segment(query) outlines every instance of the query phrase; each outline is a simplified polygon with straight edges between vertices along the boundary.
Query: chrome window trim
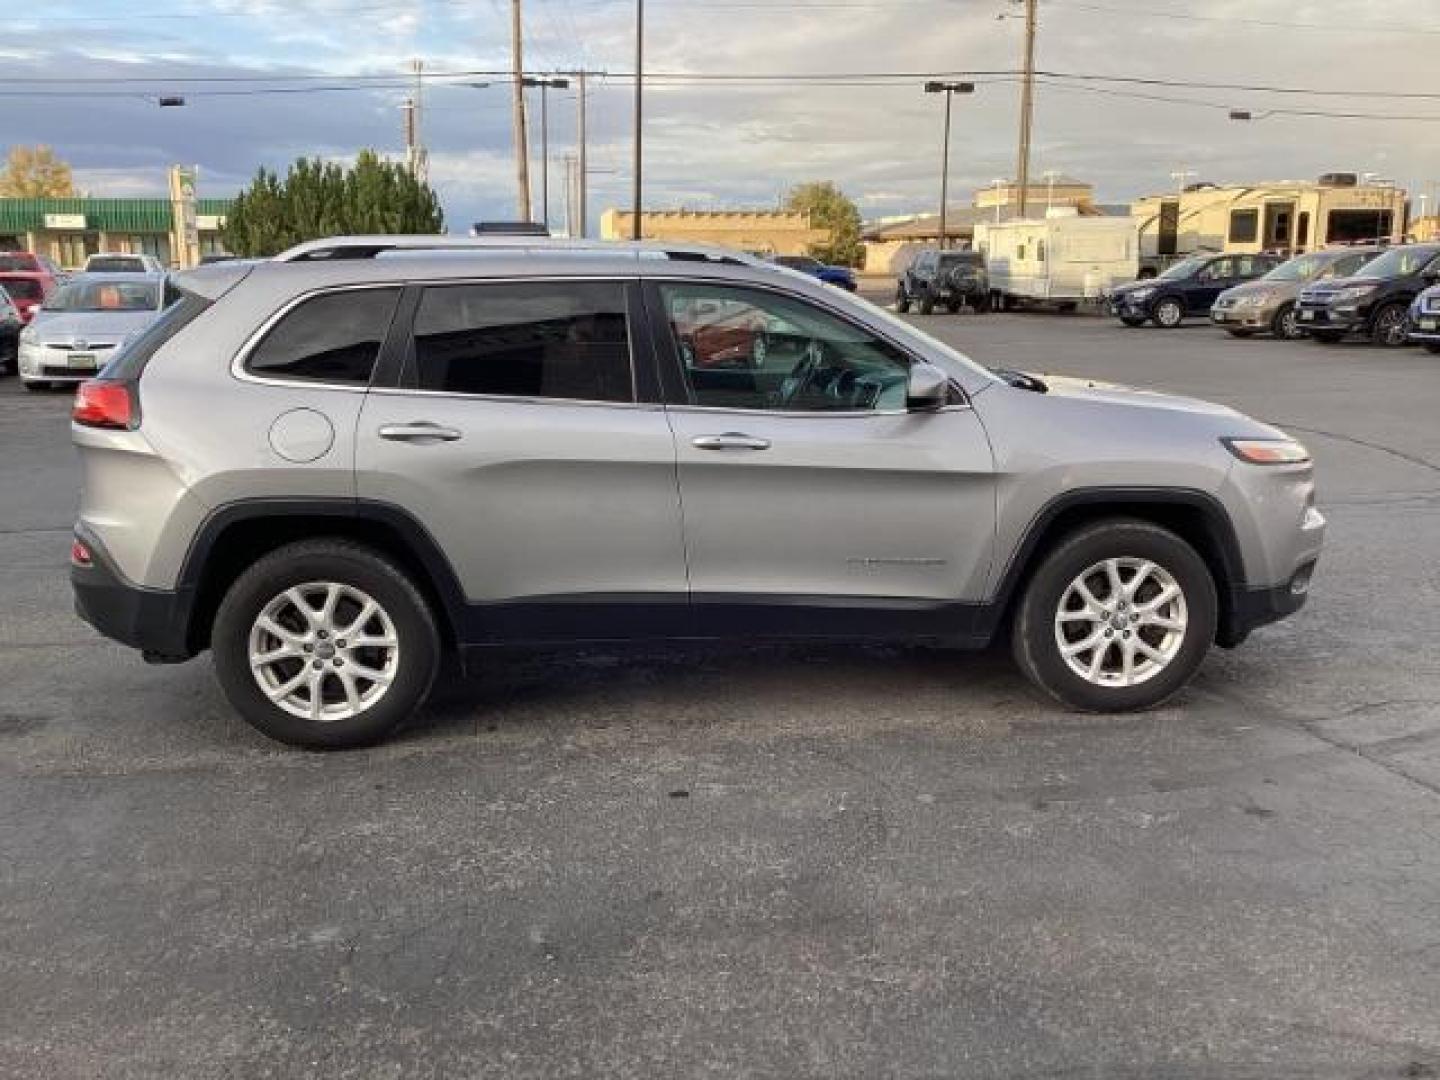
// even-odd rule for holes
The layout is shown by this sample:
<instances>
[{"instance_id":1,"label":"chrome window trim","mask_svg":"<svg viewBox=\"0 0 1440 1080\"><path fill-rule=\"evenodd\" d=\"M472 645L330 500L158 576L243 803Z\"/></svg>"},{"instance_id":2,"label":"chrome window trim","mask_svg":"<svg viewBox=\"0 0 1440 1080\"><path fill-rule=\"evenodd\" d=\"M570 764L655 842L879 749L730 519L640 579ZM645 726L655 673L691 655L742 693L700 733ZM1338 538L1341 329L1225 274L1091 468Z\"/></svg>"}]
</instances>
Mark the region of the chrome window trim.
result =
<instances>
[{"instance_id":1,"label":"chrome window trim","mask_svg":"<svg viewBox=\"0 0 1440 1080\"><path fill-rule=\"evenodd\" d=\"M411 397L438 398L494 404L521 404L555 406L578 406L592 408L617 408L654 411L663 411L664 405L657 402L619 401L549 397L516 396L464 393L460 392L399 387L375 387L368 390L370 394L392 397Z\"/></svg>"},{"instance_id":2,"label":"chrome window trim","mask_svg":"<svg viewBox=\"0 0 1440 1080\"><path fill-rule=\"evenodd\" d=\"M362 384L319 380L290 379L257 375L246 370L245 365L254 351L274 326L293 310L311 299L333 293L380 289L398 289L403 293L407 283L394 281L324 286L295 295L260 324L245 340L231 361L231 375L239 381L262 385L293 388L316 389L361 393L369 391L370 381ZM397 297L397 310L402 297ZM376 365L380 359L377 351ZM370 379L374 377L373 365Z\"/></svg>"}]
</instances>

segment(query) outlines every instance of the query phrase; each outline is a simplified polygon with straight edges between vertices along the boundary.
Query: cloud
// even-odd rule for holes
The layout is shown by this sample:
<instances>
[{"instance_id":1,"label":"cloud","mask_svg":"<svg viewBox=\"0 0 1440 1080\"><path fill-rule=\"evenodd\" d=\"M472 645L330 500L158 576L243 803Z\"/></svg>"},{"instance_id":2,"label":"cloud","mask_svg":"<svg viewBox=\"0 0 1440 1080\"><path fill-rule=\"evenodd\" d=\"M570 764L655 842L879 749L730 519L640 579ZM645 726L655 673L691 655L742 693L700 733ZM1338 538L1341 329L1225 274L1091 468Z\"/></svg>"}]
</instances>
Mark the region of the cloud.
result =
<instances>
[{"instance_id":1,"label":"cloud","mask_svg":"<svg viewBox=\"0 0 1440 1080\"><path fill-rule=\"evenodd\" d=\"M364 146L399 155L408 60L420 55L432 71L503 69L508 63L508 4L450 0L181 0L182 20L65 23L65 32L1 52L9 78L62 73L156 77L106 97L16 98L7 115L7 139L56 145L95 193L164 192L164 167L175 161L199 163L203 193L223 194L244 183L259 165L282 168L297 156L349 157ZM794 182L834 179L874 216L931 207L938 195L942 102L913 80L897 85L651 83L646 92L646 203L653 206L771 206ZM1169 173L1184 166L1213 181L1311 177L1326 171L1380 171L1417 190L1440 172L1440 124L1277 117L1247 124L1228 121L1225 109L1145 100L1047 84L1038 90L1033 171L1053 168L1094 181L1103 202L1168 188ZM1316 0L1215 0L1170 11L1199 17L1167 20L1141 0L1054 0L1044 6L1038 54L1043 69L1325 86L1345 92L1368 88L1431 89L1433 38L1385 35L1383 63L1355 63L1353 35L1259 25L1337 22L1334 5ZM1020 25L994 17L1006 4L917 0L912 4L761 5L677 0L651 8L646 65L653 72L763 73L1012 69L1018 61ZM592 222L605 206L629 203L633 10L628 0L529 0L529 66L553 70L586 65L620 74L591 80ZM514 214L508 86L502 83L488 89L427 85L424 135L447 218L457 224ZM956 200L1014 170L1018 88L1013 82L980 78L976 94L955 100L950 186ZM208 97L203 86L173 83L175 76L252 76L304 71L395 74L392 87L363 92ZM552 204L560 204L561 155L573 150L574 93L551 93ZM1252 94L1161 89L1160 95L1262 109L1298 101ZM1319 105L1440 116L1440 104L1340 98ZM1375 0L1354 0L1343 13L1348 26L1393 26L1393 12ZM186 108L159 110L152 98L161 91L186 94Z\"/></svg>"}]
</instances>

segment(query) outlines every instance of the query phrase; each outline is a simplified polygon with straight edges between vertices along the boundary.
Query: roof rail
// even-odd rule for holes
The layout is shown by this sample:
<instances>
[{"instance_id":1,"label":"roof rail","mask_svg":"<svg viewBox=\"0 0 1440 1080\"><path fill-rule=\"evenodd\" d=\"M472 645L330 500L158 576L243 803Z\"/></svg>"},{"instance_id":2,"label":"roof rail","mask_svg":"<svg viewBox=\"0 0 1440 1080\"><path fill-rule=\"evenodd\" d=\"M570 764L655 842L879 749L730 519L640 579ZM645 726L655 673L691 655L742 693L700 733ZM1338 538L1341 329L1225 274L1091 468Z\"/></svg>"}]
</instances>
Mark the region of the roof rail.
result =
<instances>
[{"instance_id":1,"label":"roof rail","mask_svg":"<svg viewBox=\"0 0 1440 1080\"><path fill-rule=\"evenodd\" d=\"M276 262L372 259L386 253L441 251L524 251L558 253L572 252L605 253L621 256L744 265L770 265L744 253L704 244L672 244L656 241L600 241L513 235L494 235L478 237L463 237L439 235L370 235L366 236L341 236L303 242L273 257Z\"/></svg>"}]
</instances>

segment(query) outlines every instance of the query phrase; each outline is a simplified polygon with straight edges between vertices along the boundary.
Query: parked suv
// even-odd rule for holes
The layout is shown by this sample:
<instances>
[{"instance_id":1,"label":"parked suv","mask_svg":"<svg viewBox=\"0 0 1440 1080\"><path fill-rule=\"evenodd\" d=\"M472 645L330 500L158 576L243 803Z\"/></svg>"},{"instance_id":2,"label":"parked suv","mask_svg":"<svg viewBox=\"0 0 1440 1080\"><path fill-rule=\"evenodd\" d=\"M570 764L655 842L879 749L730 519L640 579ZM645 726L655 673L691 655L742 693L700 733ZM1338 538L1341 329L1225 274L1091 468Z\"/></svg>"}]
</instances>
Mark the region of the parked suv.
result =
<instances>
[{"instance_id":1,"label":"parked suv","mask_svg":"<svg viewBox=\"0 0 1440 1080\"><path fill-rule=\"evenodd\" d=\"M978 311L988 311L990 307L990 287L983 256L979 251L943 251L932 249L920 252L898 281L895 304L899 312L906 313L914 303L924 315L932 314L936 306L943 306L952 313L967 305Z\"/></svg>"},{"instance_id":2,"label":"parked suv","mask_svg":"<svg viewBox=\"0 0 1440 1080\"><path fill-rule=\"evenodd\" d=\"M548 241L376 237L310 242L267 262L219 264L179 276L180 298L75 396L72 431L82 459L83 490L70 561L79 613L102 632L158 661L181 661L209 648L221 686L241 716L276 739L313 746L355 746L385 736L424 700L445 651L482 670L503 662L494 646L684 638L902 640L979 647L1006 633L1020 667L1043 691L1081 710L1151 707L1183 687L1214 642L1226 647L1304 603L1324 532L1307 451L1280 431L1218 405L1082 381L989 371L875 306L761 261L718 249ZM708 312L731 323L742 305L767 327L768 349L758 368L711 368L694 363L681 341Z\"/></svg>"},{"instance_id":3,"label":"parked suv","mask_svg":"<svg viewBox=\"0 0 1440 1080\"><path fill-rule=\"evenodd\" d=\"M1298 303L1299 325L1312 339L1330 345L1353 333L1362 335L1378 346L1397 347L1408 343L1408 315L1413 299L1428 286L1440 280L1440 242L1397 246L1371 261L1352 277L1317 283L1302 290Z\"/></svg>"},{"instance_id":4,"label":"parked suv","mask_svg":"<svg viewBox=\"0 0 1440 1080\"><path fill-rule=\"evenodd\" d=\"M1300 328L1296 304L1300 291L1308 284L1351 276L1383 250L1377 247L1364 248L1342 247L1312 252L1291 258L1257 280L1227 289L1219 295L1211 311L1211 320L1235 337L1246 337L1265 331L1280 339L1291 340L1304 336Z\"/></svg>"},{"instance_id":5,"label":"parked suv","mask_svg":"<svg viewBox=\"0 0 1440 1080\"><path fill-rule=\"evenodd\" d=\"M1434 285L1418 295L1412 305L1409 321L1409 335L1411 340L1422 344L1425 349L1432 353L1440 353L1440 285Z\"/></svg>"},{"instance_id":6,"label":"parked suv","mask_svg":"<svg viewBox=\"0 0 1440 1080\"><path fill-rule=\"evenodd\" d=\"M1206 254L1193 256L1176 263L1155 277L1120 286L1111 292L1108 302L1109 309L1125 326L1138 327L1149 321L1162 328L1176 328L1188 317L1205 317L1222 292L1238 284L1258 278L1276 268L1283 261L1277 256L1262 254Z\"/></svg>"}]
</instances>

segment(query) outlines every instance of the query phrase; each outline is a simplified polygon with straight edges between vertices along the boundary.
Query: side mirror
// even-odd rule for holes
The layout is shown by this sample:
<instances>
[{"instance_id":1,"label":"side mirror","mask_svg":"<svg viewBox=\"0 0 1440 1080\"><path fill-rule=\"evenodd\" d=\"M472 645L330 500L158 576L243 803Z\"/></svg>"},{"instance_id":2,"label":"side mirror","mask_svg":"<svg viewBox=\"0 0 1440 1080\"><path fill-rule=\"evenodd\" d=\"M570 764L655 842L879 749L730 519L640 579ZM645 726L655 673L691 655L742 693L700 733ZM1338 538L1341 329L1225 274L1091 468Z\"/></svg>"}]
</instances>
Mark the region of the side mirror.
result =
<instances>
[{"instance_id":1,"label":"side mirror","mask_svg":"<svg viewBox=\"0 0 1440 1080\"><path fill-rule=\"evenodd\" d=\"M940 409L950 402L950 376L934 365L924 362L916 362L910 367L907 385L907 408L913 411L932 411Z\"/></svg>"}]
</instances>

